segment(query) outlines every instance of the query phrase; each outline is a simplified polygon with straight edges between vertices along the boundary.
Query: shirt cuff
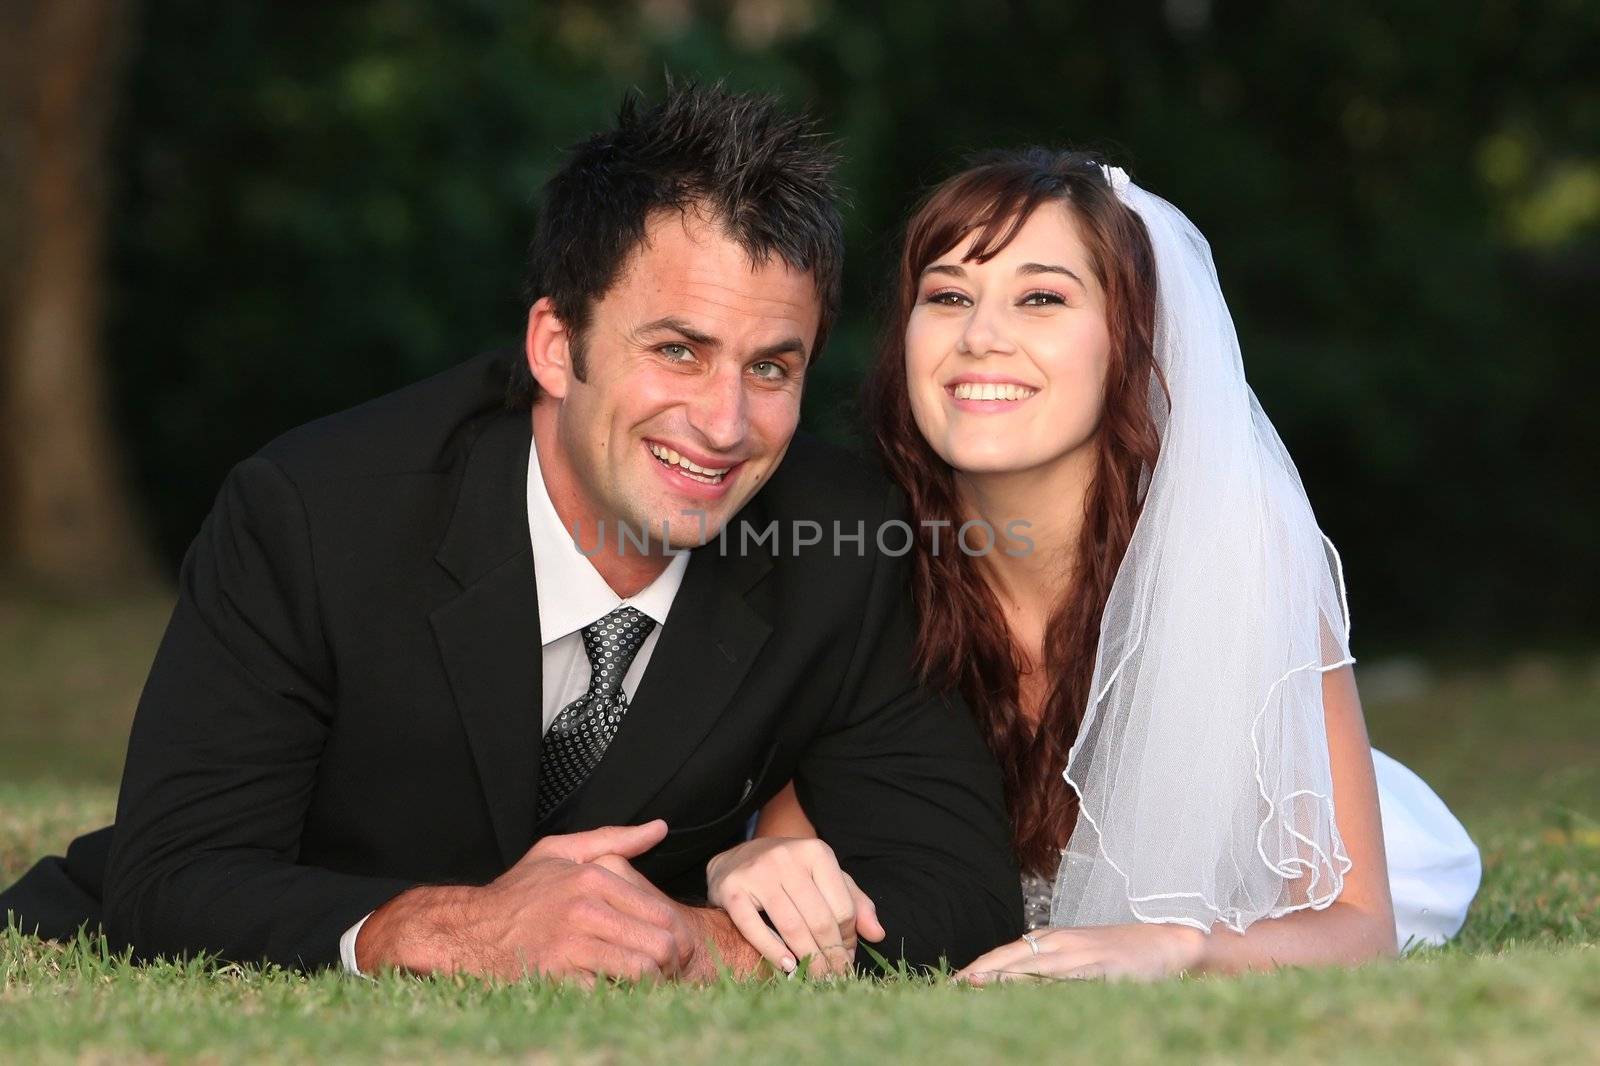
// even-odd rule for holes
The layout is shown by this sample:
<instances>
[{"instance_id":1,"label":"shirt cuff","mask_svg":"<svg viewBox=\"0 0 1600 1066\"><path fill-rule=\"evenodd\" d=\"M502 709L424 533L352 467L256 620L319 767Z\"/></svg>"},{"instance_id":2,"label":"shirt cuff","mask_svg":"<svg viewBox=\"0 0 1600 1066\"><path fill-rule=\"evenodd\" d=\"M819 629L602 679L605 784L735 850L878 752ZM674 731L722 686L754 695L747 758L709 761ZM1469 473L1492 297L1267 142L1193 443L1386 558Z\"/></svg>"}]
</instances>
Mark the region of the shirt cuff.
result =
<instances>
[{"instance_id":1,"label":"shirt cuff","mask_svg":"<svg viewBox=\"0 0 1600 1066\"><path fill-rule=\"evenodd\" d=\"M347 973L357 976L364 976L357 965L356 952L356 943L358 935L364 924L371 916L371 911L342 934L339 945L342 968Z\"/></svg>"}]
</instances>

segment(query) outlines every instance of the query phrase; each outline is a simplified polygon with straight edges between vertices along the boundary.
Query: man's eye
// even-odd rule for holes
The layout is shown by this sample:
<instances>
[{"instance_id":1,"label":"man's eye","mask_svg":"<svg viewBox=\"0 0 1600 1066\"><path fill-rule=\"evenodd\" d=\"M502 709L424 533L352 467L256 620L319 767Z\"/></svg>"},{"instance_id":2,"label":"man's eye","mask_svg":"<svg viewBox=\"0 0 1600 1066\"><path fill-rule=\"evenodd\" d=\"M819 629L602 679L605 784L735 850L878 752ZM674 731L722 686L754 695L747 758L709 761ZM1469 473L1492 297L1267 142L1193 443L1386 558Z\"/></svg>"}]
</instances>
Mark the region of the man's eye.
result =
<instances>
[{"instance_id":1,"label":"man's eye","mask_svg":"<svg viewBox=\"0 0 1600 1066\"><path fill-rule=\"evenodd\" d=\"M769 360L765 360L752 365L751 370L757 376L767 380L777 381L785 379L788 375L788 370L783 364Z\"/></svg>"},{"instance_id":2,"label":"man's eye","mask_svg":"<svg viewBox=\"0 0 1600 1066\"><path fill-rule=\"evenodd\" d=\"M693 351L685 345L677 343L669 343L659 347L658 351L670 360L681 362L688 361L693 358Z\"/></svg>"},{"instance_id":3,"label":"man's eye","mask_svg":"<svg viewBox=\"0 0 1600 1066\"><path fill-rule=\"evenodd\" d=\"M1034 291L1024 296L1021 302L1021 306L1034 307L1065 304L1064 298L1058 293L1047 291Z\"/></svg>"}]
</instances>

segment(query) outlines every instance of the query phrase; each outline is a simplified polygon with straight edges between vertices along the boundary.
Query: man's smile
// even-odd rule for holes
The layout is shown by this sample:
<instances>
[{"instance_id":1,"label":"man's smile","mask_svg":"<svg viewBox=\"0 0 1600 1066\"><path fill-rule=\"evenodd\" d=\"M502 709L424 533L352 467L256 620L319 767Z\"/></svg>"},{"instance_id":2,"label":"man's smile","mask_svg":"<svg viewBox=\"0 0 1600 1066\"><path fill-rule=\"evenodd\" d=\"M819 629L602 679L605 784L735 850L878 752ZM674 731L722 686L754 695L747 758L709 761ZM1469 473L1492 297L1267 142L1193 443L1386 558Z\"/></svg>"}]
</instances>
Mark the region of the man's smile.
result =
<instances>
[{"instance_id":1,"label":"man's smile","mask_svg":"<svg viewBox=\"0 0 1600 1066\"><path fill-rule=\"evenodd\" d=\"M716 500L725 496L736 478L732 475L745 464L742 460L737 462L718 461L702 453L685 451L659 441L647 439L644 444L656 467L674 490L705 500Z\"/></svg>"}]
</instances>

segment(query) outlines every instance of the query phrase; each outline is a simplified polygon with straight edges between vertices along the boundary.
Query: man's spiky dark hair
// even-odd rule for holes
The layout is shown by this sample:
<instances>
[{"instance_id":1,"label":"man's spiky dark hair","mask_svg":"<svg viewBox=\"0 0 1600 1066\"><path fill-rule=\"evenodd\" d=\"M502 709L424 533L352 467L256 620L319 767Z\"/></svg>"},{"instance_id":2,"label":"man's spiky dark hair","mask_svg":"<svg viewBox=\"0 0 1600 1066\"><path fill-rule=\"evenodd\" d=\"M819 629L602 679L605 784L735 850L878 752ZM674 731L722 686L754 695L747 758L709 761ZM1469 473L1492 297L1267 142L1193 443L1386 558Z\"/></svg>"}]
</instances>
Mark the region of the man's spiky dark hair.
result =
<instances>
[{"instance_id":1,"label":"man's spiky dark hair","mask_svg":"<svg viewBox=\"0 0 1600 1066\"><path fill-rule=\"evenodd\" d=\"M616 281L632 252L642 243L650 218L663 210L703 209L760 265L775 255L792 268L811 273L822 308L813 356L820 351L838 310L843 258L842 226L833 178L836 157L807 117L783 111L775 98L668 80L663 100L645 108L636 92L625 95L614 128L581 141L544 188L529 259L527 294L530 301L549 296L556 314L572 334L576 373L582 379L582 338L594 305ZM508 395L511 404L527 406L537 394L537 386L523 361L517 360Z\"/></svg>"}]
</instances>

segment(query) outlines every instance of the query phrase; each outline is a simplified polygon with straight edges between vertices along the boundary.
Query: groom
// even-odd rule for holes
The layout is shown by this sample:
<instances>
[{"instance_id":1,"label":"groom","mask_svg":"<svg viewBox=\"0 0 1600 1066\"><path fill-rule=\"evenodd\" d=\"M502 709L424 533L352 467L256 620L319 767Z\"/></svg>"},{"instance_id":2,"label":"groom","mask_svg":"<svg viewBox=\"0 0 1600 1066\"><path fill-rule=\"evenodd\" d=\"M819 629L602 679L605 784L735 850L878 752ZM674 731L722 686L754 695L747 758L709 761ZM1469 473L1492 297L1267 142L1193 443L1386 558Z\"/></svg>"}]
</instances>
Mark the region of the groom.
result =
<instances>
[{"instance_id":1,"label":"groom","mask_svg":"<svg viewBox=\"0 0 1600 1066\"><path fill-rule=\"evenodd\" d=\"M47 859L0 899L25 928L63 932L92 917L101 891L107 936L145 956L206 952L291 966L519 975L706 977L720 961L748 973L760 960L722 911L702 906L706 860L742 837L748 817L792 777L808 815L879 911L890 958L960 964L1020 931L1020 900L996 771L960 700L922 689L912 674L913 625L899 561L879 548L874 531L898 515L884 484L841 453L796 434L803 383L837 309L842 246L828 159L807 126L762 99L678 86L652 109L624 105L616 127L582 142L547 186L532 254L532 303L522 350L475 358L437 377L286 434L232 470L183 565L175 610L135 716L114 828L78 840L65 861Z\"/></svg>"}]
</instances>

